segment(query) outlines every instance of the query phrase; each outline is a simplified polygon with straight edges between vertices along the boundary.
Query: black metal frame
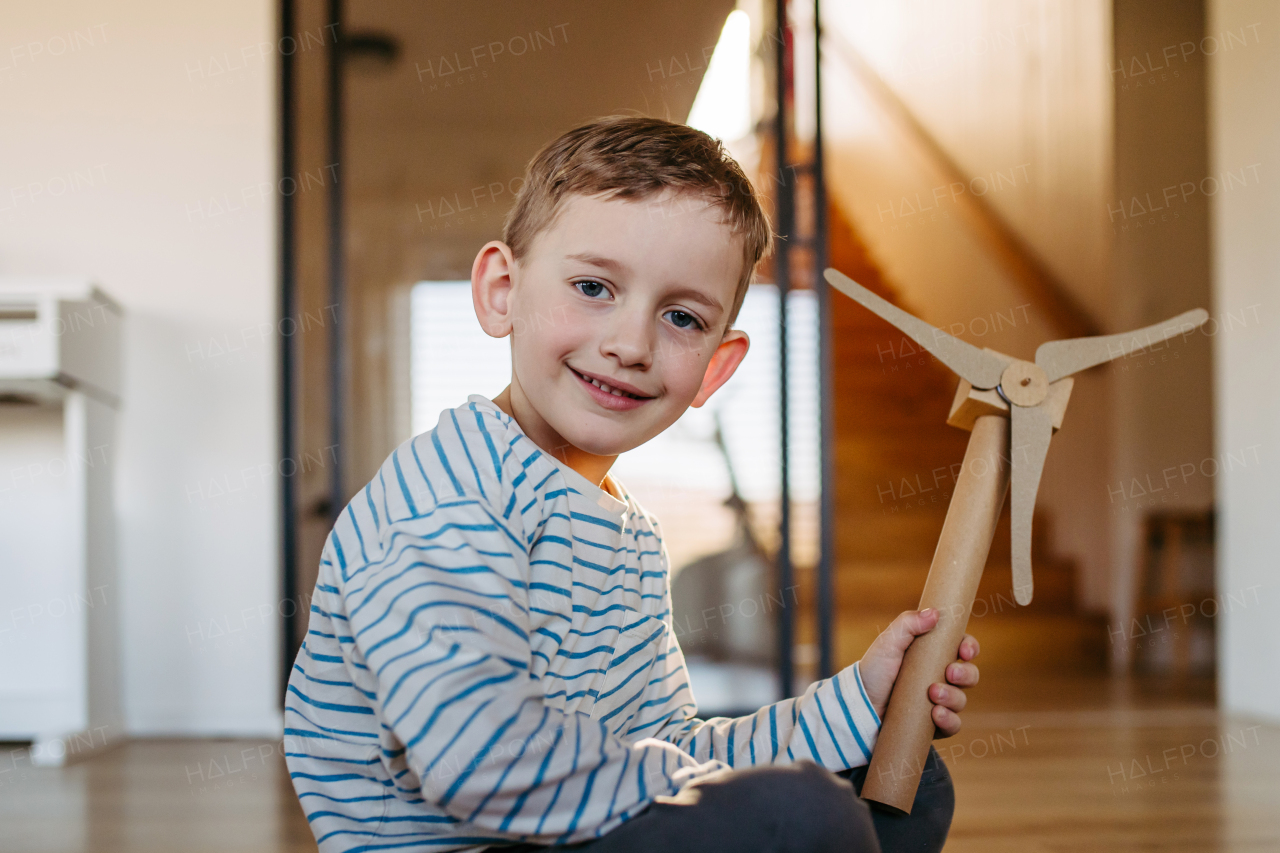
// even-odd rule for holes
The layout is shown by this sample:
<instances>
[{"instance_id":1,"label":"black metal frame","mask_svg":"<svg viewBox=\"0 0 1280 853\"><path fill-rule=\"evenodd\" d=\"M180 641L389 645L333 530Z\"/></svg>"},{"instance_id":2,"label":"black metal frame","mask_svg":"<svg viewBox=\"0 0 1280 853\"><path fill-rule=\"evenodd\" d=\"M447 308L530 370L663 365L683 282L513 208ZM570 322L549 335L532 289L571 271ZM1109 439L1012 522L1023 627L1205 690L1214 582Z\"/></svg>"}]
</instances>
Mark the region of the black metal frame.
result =
<instances>
[{"instance_id":1,"label":"black metal frame","mask_svg":"<svg viewBox=\"0 0 1280 853\"><path fill-rule=\"evenodd\" d=\"M327 89L327 130L328 160L334 165L332 186L328 198L329 297L334 321L328 337L329 351L329 386L330 439L334 452L331 481L330 508L331 519L335 521L345 505L347 499L343 483L345 394L345 326L343 312L343 300L345 292L343 214L343 179L344 175L342 127L343 113L343 53L342 0L328 0L328 15L335 36L329 54Z\"/></svg>"},{"instance_id":2,"label":"black metal frame","mask_svg":"<svg viewBox=\"0 0 1280 853\"><path fill-rule=\"evenodd\" d=\"M333 321L327 342L329 361L330 429L333 457L329 502L330 520L335 520L347 501L343 479L345 394L345 346L342 307L345 290L344 266L342 142L342 0L328 0L327 8L335 36L328 55L327 84L327 141L329 160L334 166L328 204L328 254L329 292ZM308 618L305 612L299 613L297 526L298 503L296 478L282 478L279 501L281 521L280 559L281 569L283 677L286 681L294 659L298 620ZM297 216L296 193L281 194L279 214L279 320L297 315ZM281 178L296 174L297 107L295 54L281 50L279 70L279 167ZM280 418L278 435L281 459L295 458L297 435L297 351L293 335L281 334L279 349ZM279 11L280 38L289 38L295 30L296 14L294 0L281 0ZM282 602L294 602L287 611Z\"/></svg>"},{"instance_id":3,"label":"black metal frame","mask_svg":"<svg viewBox=\"0 0 1280 853\"><path fill-rule=\"evenodd\" d=\"M819 316L819 423L821 477L819 558L816 575L817 630L819 651L818 678L834 674L834 614L833 569L835 549L834 532L834 393L829 290L821 274L828 262L828 226L822 125L821 48L822 33L820 0L814 0L815 81L815 135L812 165L790 164L788 155L789 117L787 106L790 60L787 36L787 0L775 0L775 75L776 107L773 126L776 158L775 229L778 236L774 256L775 279L779 298L779 330L780 506L777 575L784 602L778 613L778 670L780 693L785 699L794 690L794 611L785 604L785 593L794 585L790 497L788 296L791 289L791 250L803 246L812 252L815 291ZM802 171L813 181L814 233L807 239L796 239L795 176Z\"/></svg>"},{"instance_id":4,"label":"black metal frame","mask_svg":"<svg viewBox=\"0 0 1280 853\"><path fill-rule=\"evenodd\" d=\"M815 52L814 76L815 86L815 120L812 176L813 184L814 220L813 251L814 281L819 317L819 383L821 491L820 496L820 542L816 592L819 648L819 679L834 674L833 648L834 644L834 612L833 570L835 553L834 514L835 475L834 452L834 394L830 289L821 275L828 264L828 224L823 141L822 100L822 24L820 0L813 1Z\"/></svg>"},{"instance_id":5,"label":"black metal frame","mask_svg":"<svg viewBox=\"0 0 1280 853\"><path fill-rule=\"evenodd\" d=\"M774 277L778 292L779 414L780 421L779 544L777 555L777 577L783 602L778 611L778 669L780 694L784 698L792 696L794 683L794 613L786 598L786 593L794 587L794 569L791 558L791 522L789 464L789 393L787 328L788 324L788 297L790 290L790 253L794 227L794 188L788 175L788 116L787 105L788 75L787 0L776 0L775 11L775 75L776 107L774 124L776 165Z\"/></svg>"},{"instance_id":6,"label":"black metal frame","mask_svg":"<svg viewBox=\"0 0 1280 853\"><path fill-rule=\"evenodd\" d=\"M297 552L296 515L297 499L295 478L283 477L280 484L279 507L281 522L280 556L281 566L281 612L283 616L281 651L283 655L282 682L287 682L295 653L293 646L298 616L296 606L286 610L282 602L293 602L297 593ZM296 206L294 193L280 194L279 223L278 307L281 320L296 314ZM294 458L296 437L295 422L296 353L293 336L281 334L279 342L279 446L281 459ZM296 145L294 50L287 54L281 49L279 71L279 169L282 177L295 175ZM282 38L294 32L294 0L281 0L279 24Z\"/></svg>"}]
</instances>

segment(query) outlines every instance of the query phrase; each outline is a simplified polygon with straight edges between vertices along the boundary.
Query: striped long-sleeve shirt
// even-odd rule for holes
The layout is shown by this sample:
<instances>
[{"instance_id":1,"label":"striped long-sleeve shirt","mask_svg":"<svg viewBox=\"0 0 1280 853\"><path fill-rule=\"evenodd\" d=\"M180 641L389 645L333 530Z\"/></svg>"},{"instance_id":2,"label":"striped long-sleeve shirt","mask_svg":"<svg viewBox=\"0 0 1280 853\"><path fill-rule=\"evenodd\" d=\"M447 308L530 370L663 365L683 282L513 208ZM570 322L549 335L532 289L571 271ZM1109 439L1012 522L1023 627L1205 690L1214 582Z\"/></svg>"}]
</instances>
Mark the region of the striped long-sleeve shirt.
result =
<instances>
[{"instance_id":1,"label":"striped long-sleeve shirt","mask_svg":"<svg viewBox=\"0 0 1280 853\"><path fill-rule=\"evenodd\" d=\"M343 512L326 542L305 640L287 686L285 743L289 772L321 851L410 850L475 850L511 842L571 843L598 837L693 780L725 767L813 760L834 771L867 764L880 725L854 666L746 717L699 720L682 655L672 628L667 560L655 523L629 498L619 500L539 450L510 418L481 396L443 413L437 427L400 446Z\"/></svg>"}]
</instances>

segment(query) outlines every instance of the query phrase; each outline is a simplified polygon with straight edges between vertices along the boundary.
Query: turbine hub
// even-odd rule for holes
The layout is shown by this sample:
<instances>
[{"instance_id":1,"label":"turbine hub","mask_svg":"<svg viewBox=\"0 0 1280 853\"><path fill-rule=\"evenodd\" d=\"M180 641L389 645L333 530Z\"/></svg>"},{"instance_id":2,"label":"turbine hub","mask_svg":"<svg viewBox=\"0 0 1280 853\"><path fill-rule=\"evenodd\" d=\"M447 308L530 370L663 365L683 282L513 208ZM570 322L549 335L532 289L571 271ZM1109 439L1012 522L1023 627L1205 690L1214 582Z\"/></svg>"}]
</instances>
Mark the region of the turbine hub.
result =
<instances>
[{"instance_id":1,"label":"turbine hub","mask_svg":"<svg viewBox=\"0 0 1280 853\"><path fill-rule=\"evenodd\" d=\"M1009 402L1020 407L1032 407L1040 404L1047 396L1049 385L1045 372L1036 364L1020 360L1013 360L1003 372L1000 383L1001 392Z\"/></svg>"}]
</instances>

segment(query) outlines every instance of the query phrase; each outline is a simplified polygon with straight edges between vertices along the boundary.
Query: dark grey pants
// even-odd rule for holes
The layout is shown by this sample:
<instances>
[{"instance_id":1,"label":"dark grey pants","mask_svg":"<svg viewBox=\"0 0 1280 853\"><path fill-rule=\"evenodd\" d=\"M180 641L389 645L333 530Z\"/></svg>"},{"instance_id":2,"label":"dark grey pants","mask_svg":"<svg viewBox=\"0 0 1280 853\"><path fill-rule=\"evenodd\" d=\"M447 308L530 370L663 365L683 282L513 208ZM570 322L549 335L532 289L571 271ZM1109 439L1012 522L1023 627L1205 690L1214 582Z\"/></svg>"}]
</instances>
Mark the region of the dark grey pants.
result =
<instances>
[{"instance_id":1,"label":"dark grey pants","mask_svg":"<svg viewBox=\"0 0 1280 853\"><path fill-rule=\"evenodd\" d=\"M496 851L572 851L576 853L639 853L660 850L664 853L938 853L946 840L954 808L954 792L949 772L932 747L910 815L894 815L871 808L859 796L867 768L834 774L810 762L725 771L697 780L671 802L656 802L639 815L596 841L554 848L525 845L513 848L491 848Z\"/></svg>"}]
</instances>

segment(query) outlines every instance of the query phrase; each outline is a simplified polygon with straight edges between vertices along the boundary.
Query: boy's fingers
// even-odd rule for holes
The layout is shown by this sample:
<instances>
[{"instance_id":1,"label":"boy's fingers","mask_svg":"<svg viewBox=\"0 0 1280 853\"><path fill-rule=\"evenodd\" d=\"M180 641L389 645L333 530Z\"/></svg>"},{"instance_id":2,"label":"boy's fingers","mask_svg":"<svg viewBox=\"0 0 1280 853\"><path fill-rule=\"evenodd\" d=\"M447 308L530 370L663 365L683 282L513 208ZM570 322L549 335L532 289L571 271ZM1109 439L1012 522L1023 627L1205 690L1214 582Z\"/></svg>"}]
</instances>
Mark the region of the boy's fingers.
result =
<instances>
[{"instance_id":1,"label":"boy's fingers","mask_svg":"<svg viewBox=\"0 0 1280 853\"><path fill-rule=\"evenodd\" d=\"M929 699L937 705L948 709L958 714L963 710L967 703L967 697L963 690L944 684L936 683L929 686Z\"/></svg>"},{"instance_id":2,"label":"boy's fingers","mask_svg":"<svg viewBox=\"0 0 1280 853\"><path fill-rule=\"evenodd\" d=\"M979 654L980 648L977 639L971 635L966 634L962 639L958 652L958 657L966 661L972 660Z\"/></svg>"},{"instance_id":3,"label":"boy's fingers","mask_svg":"<svg viewBox=\"0 0 1280 853\"><path fill-rule=\"evenodd\" d=\"M942 738L954 736L961 730L961 720L955 713L940 705L934 705L932 711L932 719L937 730L937 736Z\"/></svg>"},{"instance_id":4,"label":"boy's fingers","mask_svg":"<svg viewBox=\"0 0 1280 853\"><path fill-rule=\"evenodd\" d=\"M979 669L975 664L957 661L948 665L945 675L948 682L959 687L965 688L975 686L979 680Z\"/></svg>"}]
</instances>

